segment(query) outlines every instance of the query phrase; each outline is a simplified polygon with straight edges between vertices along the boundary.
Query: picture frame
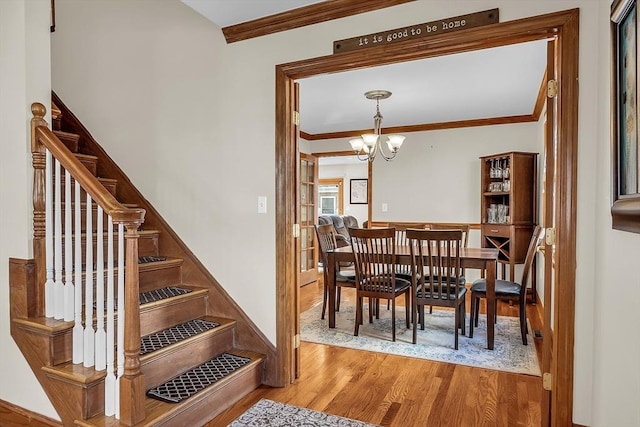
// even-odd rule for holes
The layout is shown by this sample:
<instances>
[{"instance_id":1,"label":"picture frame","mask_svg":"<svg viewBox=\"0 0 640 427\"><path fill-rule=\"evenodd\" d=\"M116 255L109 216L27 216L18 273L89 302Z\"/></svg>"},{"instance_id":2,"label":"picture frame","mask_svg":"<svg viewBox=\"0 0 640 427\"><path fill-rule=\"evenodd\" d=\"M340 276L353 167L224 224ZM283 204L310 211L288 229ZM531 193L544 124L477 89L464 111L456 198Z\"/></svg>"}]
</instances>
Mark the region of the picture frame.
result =
<instances>
[{"instance_id":1,"label":"picture frame","mask_svg":"<svg viewBox=\"0 0 640 427\"><path fill-rule=\"evenodd\" d=\"M350 204L368 204L368 179L350 179Z\"/></svg>"},{"instance_id":2,"label":"picture frame","mask_svg":"<svg viewBox=\"0 0 640 427\"><path fill-rule=\"evenodd\" d=\"M610 16L612 49L611 62L611 155L612 164L611 171L611 203L612 229L640 233L640 150L638 139L640 122L639 117L640 105L639 96L638 49L638 0L617 0L612 3Z\"/></svg>"}]
</instances>

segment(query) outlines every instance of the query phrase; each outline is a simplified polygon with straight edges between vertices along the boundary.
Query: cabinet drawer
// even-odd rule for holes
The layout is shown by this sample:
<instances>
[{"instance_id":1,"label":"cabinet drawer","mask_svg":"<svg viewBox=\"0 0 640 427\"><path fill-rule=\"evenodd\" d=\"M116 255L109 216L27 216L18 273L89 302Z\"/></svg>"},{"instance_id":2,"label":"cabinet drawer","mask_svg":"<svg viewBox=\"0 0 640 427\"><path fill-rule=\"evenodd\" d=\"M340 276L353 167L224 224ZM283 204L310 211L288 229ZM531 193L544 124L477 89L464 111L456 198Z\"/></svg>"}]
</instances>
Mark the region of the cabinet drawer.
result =
<instances>
[{"instance_id":1,"label":"cabinet drawer","mask_svg":"<svg viewBox=\"0 0 640 427\"><path fill-rule=\"evenodd\" d=\"M511 235L511 225L486 224L482 224L482 231L483 235L488 236L494 236L505 237L509 238Z\"/></svg>"}]
</instances>

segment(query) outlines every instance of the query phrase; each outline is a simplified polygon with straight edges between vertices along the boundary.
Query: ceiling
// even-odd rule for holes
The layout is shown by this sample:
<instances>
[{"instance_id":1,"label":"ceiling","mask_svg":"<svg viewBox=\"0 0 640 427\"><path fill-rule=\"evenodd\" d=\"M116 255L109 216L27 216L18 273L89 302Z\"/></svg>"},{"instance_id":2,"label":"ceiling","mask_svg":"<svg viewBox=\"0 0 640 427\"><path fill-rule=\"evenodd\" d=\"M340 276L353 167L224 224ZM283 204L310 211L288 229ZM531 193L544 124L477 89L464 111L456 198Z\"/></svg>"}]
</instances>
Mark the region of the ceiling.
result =
<instances>
[{"instance_id":1,"label":"ceiling","mask_svg":"<svg viewBox=\"0 0 640 427\"><path fill-rule=\"evenodd\" d=\"M546 59L546 40L537 41L384 66L300 79L300 130L311 135L367 129L372 127L376 102L363 97L366 91L379 89L391 91L392 97L380 101L380 110L383 116L382 127L404 126L533 114L545 69ZM222 28L322 1L320 0L181 0Z\"/></svg>"}]
</instances>

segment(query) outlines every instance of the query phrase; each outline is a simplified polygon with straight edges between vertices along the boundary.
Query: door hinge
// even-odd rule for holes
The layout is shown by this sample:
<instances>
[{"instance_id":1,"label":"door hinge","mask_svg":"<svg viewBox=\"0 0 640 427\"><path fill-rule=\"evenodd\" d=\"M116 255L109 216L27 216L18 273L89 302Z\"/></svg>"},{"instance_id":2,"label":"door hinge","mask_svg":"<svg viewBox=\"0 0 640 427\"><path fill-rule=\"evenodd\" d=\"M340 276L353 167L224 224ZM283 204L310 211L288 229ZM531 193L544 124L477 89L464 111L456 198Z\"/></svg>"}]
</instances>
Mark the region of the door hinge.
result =
<instances>
[{"instance_id":1,"label":"door hinge","mask_svg":"<svg viewBox=\"0 0 640 427\"><path fill-rule=\"evenodd\" d=\"M556 241L556 232L555 228L551 227L545 229L545 241L546 245L552 246L555 245Z\"/></svg>"},{"instance_id":2,"label":"door hinge","mask_svg":"<svg viewBox=\"0 0 640 427\"><path fill-rule=\"evenodd\" d=\"M293 237L296 238L300 237L300 224L296 224L298 223L294 224L293 225Z\"/></svg>"},{"instance_id":3,"label":"door hinge","mask_svg":"<svg viewBox=\"0 0 640 427\"><path fill-rule=\"evenodd\" d=\"M298 111L293 111L292 119L293 123L295 126L299 126L300 124L300 115Z\"/></svg>"},{"instance_id":4,"label":"door hinge","mask_svg":"<svg viewBox=\"0 0 640 427\"><path fill-rule=\"evenodd\" d=\"M547 97L550 98L554 98L557 96L558 90L558 85L557 80L553 79L548 81L547 86Z\"/></svg>"},{"instance_id":5,"label":"door hinge","mask_svg":"<svg viewBox=\"0 0 640 427\"><path fill-rule=\"evenodd\" d=\"M292 344L294 349L296 349L300 347L300 342L301 342L299 333L297 334L292 337Z\"/></svg>"},{"instance_id":6,"label":"door hinge","mask_svg":"<svg viewBox=\"0 0 640 427\"><path fill-rule=\"evenodd\" d=\"M552 380L553 378L551 373L545 372L543 375L543 389L548 391L552 391Z\"/></svg>"}]
</instances>

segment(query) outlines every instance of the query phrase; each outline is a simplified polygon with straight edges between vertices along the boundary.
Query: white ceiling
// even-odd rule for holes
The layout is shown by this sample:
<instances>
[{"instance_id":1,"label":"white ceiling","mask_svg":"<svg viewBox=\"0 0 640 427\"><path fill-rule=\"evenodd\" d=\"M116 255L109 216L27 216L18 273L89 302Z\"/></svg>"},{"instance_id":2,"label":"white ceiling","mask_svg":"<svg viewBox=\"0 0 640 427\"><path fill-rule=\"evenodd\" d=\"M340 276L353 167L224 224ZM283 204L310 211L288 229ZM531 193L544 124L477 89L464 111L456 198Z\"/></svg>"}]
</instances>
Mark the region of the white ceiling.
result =
<instances>
[{"instance_id":1,"label":"white ceiling","mask_svg":"<svg viewBox=\"0 0 640 427\"><path fill-rule=\"evenodd\" d=\"M180 0L195 10L217 25L221 28L233 25L305 6L323 1L324 0Z\"/></svg>"},{"instance_id":2,"label":"white ceiling","mask_svg":"<svg viewBox=\"0 0 640 427\"><path fill-rule=\"evenodd\" d=\"M364 92L379 89L392 91L391 98L379 101L383 117L382 127L411 125L532 114L546 65L546 40L538 41L385 66L312 77L300 80L300 103L301 131L312 134L372 128L376 102L364 98ZM322 0L181 0L220 27L228 26L315 3Z\"/></svg>"}]
</instances>

